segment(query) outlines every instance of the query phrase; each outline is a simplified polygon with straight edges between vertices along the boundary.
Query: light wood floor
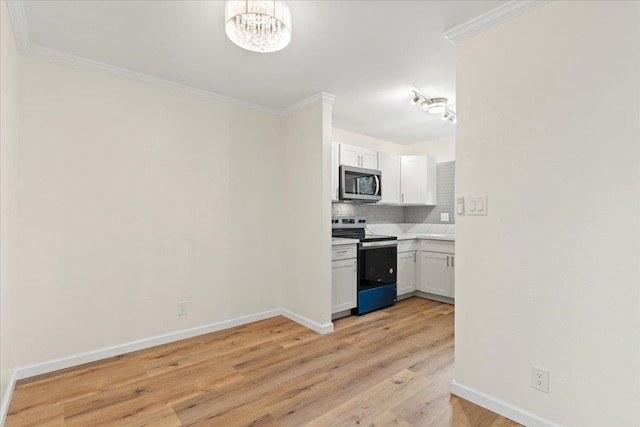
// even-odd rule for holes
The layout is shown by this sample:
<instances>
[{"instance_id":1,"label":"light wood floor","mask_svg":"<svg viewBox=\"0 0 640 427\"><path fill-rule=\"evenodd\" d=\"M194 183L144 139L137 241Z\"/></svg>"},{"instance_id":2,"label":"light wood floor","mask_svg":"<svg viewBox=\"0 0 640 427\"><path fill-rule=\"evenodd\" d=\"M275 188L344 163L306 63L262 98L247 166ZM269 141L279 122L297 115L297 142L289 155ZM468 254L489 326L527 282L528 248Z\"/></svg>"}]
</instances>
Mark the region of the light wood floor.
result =
<instances>
[{"instance_id":1,"label":"light wood floor","mask_svg":"<svg viewBox=\"0 0 640 427\"><path fill-rule=\"evenodd\" d=\"M453 378L453 344L454 322L453 306L417 298L400 301L396 306L359 317L352 316L335 322L335 332L321 336L283 317L278 317L21 381L16 386L6 422L6 426L290 426L514 426L518 424L449 394L450 383Z\"/></svg>"}]
</instances>

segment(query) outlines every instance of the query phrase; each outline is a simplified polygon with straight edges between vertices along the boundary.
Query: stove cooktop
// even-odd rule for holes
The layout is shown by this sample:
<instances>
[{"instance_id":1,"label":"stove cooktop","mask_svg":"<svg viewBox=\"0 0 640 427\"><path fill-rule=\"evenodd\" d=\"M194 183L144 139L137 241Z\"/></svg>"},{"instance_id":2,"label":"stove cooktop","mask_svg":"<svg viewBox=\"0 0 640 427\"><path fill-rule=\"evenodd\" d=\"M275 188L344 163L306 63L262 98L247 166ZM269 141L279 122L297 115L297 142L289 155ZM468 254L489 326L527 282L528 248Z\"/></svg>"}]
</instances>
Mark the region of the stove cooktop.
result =
<instances>
[{"instance_id":1,"label":"stove cooktop","mask_svg":"<svg viewBox=\"0 0 640 427\"><path fill-rule=\"evenodd\" d=\"M361 242L372 241L380 241L393 240L397 240L396 236L379 235L369 234L365 234L365 236L359 238Z\"/></svg>"}]
</instances>

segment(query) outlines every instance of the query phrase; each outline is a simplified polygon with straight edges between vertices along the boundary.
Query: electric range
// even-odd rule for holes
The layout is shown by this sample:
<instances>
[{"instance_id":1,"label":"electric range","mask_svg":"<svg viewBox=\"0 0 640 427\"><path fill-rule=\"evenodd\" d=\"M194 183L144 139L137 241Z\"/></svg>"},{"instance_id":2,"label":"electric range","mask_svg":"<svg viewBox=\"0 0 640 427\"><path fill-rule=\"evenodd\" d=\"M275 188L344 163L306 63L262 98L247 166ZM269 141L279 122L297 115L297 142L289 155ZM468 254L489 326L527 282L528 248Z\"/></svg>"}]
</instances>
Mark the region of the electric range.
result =
<instances>
[{"instance_id":1,"label":"electric range","mask_svg":"<svg viewBox=\"0 0 640 427\"><path fill-rule=\"evenodd\" d=\"M351 311L359 315L392 305L397 301L397 236L367 234L365 230L366 224L366 217L332 217L332 237L359 239L357 257L358 264L357 307Z\"/></svg>"}]
</instances>

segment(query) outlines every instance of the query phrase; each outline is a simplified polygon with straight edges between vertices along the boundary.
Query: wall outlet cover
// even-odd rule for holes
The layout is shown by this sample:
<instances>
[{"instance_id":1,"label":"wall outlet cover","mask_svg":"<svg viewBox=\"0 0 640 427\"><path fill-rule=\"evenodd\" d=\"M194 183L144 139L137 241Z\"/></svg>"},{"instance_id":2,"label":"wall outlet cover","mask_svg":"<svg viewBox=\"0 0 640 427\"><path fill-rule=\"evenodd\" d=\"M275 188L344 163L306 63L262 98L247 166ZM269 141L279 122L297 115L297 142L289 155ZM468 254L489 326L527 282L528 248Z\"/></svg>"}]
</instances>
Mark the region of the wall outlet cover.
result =
<instances>
[{"instance_id":1,"label":"wall outlet cover","mask_svg":"<svg viewBox=\"0 0 640 427\"><path fill-rule=\"evenodd\" d=\"M440 220L443 222L448 222L449 220L449 213L441 213L440 216Z\"/></svg>"},{"instance_id":2,"label":"wall outlet cover","mask_svg":"<svg viewBox=\"0 0 640 427\"><path fill-rule=\"evenodd\" d=\"M536 366L532 366L531 371L531 387L546 393L550 392L549 391L549 369L541 368Z\"/></svg>"},{"instance_id":3,"label":"wall outlet cover","mask_svg":"<svg viewBox=\"0 0 640 427\"><path fill-rule=\"evenodd\" d=\"M185 302L178 302L177 308L177 312L178 316L183 316L187 314L187 303Z\"/></svg>"}]
</instances>

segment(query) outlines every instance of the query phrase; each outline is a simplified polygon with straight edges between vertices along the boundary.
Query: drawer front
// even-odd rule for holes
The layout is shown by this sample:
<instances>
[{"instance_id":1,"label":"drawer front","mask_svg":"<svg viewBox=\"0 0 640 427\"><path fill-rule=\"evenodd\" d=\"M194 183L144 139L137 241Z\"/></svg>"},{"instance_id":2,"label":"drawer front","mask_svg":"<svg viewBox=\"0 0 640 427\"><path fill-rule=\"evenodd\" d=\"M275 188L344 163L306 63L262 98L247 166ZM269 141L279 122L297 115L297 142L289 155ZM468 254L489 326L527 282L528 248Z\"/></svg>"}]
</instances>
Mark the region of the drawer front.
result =
<instances>
[{"instance_id":1,"label":"drawer front","mask_svg":"<svg viewBox=\"0 0 640 427\"><path fill-rule=\"evenodd\" d=\"M398 253L414 251L417 250L418 245L416 240L401 240L403 241L398 241Z\"/></svg>"},{"instance_id":2,"label":"drawer front","mask_svg":"<svg viewBox=\"0 0 640 427\"><path fill-rule=\"evenodd\" d=\"M420 239L420 246L422 251L430 251L437 252L454 254L455 248L455 242L451 241Z\"/></svg>"},{"instance_id":3,"label":"drawer front","mask_svg":"<svg viewBox=\"0 0 640 427\"><path fill-rule=\"evenodd\" d=\"M332 260L338 260L343 259L356 258L357 254L356 249L356 244L350 244L348 245L338 245L332 247Z\"/></svg>"}]
</instances>

